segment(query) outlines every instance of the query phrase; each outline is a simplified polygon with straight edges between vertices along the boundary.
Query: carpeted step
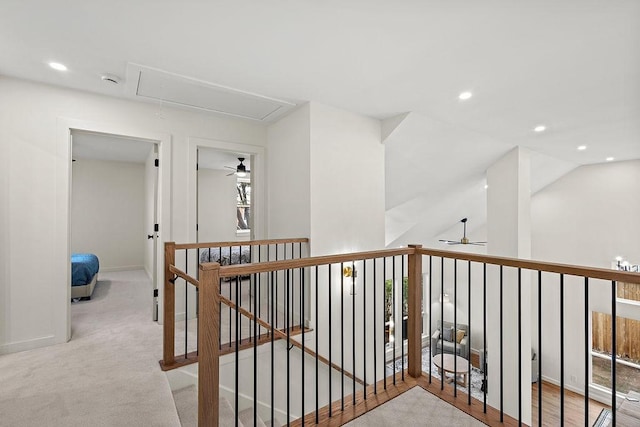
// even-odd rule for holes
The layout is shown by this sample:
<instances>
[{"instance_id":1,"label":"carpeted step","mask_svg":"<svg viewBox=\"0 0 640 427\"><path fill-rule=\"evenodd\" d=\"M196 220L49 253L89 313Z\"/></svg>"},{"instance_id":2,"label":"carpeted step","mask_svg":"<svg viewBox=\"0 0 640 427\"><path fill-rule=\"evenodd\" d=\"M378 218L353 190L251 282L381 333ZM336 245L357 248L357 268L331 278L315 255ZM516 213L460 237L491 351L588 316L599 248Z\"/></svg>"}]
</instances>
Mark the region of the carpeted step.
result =
<instances>
[{"instance_id":1,"label":"carpeted step","mask_svg":"<svg viewBox=\"0 0 640 427\"><path fill-rule=\"evenodd\" d=\"M190 385L190 386L173 391L173 397L180 422L182 427L197 427L198 423L197 416L198 418L198 409L197 404L198 402L197 389L195 385Z\"/></svg>"},{"instance_id":2,"label":"carpeted step","mask_svg":"<svg viewBox=\"0 0 640 427\"><path fill-rule=\"evenodd\" d=\"M173 395L180 422L182 427L198 427L198 402L197 387L192 385L181 389L173 391ZM235 412L229 401L222 396L219 401L219 425L222 427L235 426ZM244 425L240 416L238 426L243 427ZM251 426L253 420L252 411L251 413ZM259 423L258 426L265 426Z\"/></svg>"},{"instance_id":3,"label":"carpeted step","mask_svg":"<svg viewBox=\"0 0 640 427\"><path fill-rule=\"evenodd\" d=\"M244 426L249 427L266 427L266 425L258 415L257 420L257 424L254 426L253 408L248 408L238 413L238 417Z\"/></svg>"},{"instance_id":4,"label":"carpeted step","mask_svg":"<svg viewBox=\"0 0 640 427\"><path fill-rule=\"evenodd\" d=\"M219 402L219 427L231 427L235 426L235 412L230 402L224 397L220 397ZM238 423L238 427L243 427L244 425L239 418Z\"/></svg>"}]
</instances>

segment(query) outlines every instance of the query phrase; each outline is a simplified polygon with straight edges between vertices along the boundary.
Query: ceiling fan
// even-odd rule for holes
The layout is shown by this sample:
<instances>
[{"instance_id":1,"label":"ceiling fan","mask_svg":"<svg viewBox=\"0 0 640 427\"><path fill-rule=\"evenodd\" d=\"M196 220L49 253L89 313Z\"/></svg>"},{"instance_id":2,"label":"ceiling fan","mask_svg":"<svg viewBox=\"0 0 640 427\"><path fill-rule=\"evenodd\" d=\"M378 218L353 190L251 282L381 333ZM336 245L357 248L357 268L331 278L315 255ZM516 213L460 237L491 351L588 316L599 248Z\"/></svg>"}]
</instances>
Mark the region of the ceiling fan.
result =
<instances>
[{"instance_id":1,"label":"ceiling fan","mask_svg":"<svg viewBox=\"0 0 640 427\"><path fill-rule=\"evenodd\" d=\"M243 162L246 158L240 157L237 159L241 162L235 168L227 166L225 166L226 168L235 170L231 173L226 175L226 176L230 176L235 174L239 177L245 177L247 173L250 173L250 170L247 170L245 164L244 166Z\"/></svg>"},{"instance_id":2,"label":"ceiling fan","mask_svg":"<svg viewBox=\"0 0 640 427\"><path fill-rule=\"evenodd\" d=\"M463 218L460 222L464 223L463 224L463 237L459 240L445 240L441 239L438 241L443 242L444 242L450 245L467 244L475 245L479 245L483 246L488 242L484 241L472 242L466 237L466 228L467 218Z\"/></svg>"}]
</instances>

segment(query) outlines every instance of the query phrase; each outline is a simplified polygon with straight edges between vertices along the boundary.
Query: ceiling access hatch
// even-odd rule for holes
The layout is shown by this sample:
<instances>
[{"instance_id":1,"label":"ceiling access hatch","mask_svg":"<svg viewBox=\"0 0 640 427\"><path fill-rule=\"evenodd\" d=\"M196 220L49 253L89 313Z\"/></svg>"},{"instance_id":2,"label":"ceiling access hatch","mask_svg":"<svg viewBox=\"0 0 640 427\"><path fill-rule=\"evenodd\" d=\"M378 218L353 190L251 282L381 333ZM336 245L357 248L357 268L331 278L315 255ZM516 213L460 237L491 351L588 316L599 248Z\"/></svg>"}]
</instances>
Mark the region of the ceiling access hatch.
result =
<instances>
[{"instance_id":1,"label":"ceiling access hatch","mask_svg":"<svg viewBox=\"0 0 640 427\"><path fill-rule=\"evenodd\" d=\"M289 102L238 90L203 81L182 76L151 68L133 64L128 64L128 79L131 95L185 107L208 111L258 121L271 121L296 105Z\"/></svg>"}]
</instances>

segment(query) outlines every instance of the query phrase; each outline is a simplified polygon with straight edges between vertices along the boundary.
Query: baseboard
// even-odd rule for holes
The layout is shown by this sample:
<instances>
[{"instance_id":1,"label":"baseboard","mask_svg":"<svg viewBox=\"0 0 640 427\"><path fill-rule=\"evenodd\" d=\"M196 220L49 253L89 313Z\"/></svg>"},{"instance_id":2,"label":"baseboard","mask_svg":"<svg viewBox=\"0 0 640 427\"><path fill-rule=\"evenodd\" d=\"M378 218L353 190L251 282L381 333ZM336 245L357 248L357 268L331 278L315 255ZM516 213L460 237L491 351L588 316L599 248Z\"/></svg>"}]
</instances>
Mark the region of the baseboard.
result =
<instances>
[{"instance_id":1,"label":"baseboard","mask_svg":"<svg viewBox=\"0 0 640 427\"><path fill-rule=\"evenodd\" d=\"M48 346L61 343L67 340L56 340L56 338L53 334L48 336L28 340L16 342L0 345L0 355L20 352Z\"/></svg>"},{"instance_id":2,"label":"baseboard","mask_svg":"<svg viewBox=\"0 0 640 427\"><path fill-rule=\"evenodd\" d=\"M597 401L606 405L611 405L611 391L594 384L589 384L589 398ZM565 389L569 390L578 394L584 396L584 388L579 388L575 386L565 384ZM560 387L560 383L556 379L545 376L542 376L543 381L553 384ZM624 393L617 393L617 398L618 400L624 397Z\"/></svg>"},{"instance_id":3,"label":"baseboard","mask_svg":"<svg viewBox=\"0 0 640 427\"><path fill-rule=\"evenodd\" d=\"M564 388L571 391L581 395L584 395L584 389L579 388L573 385L569 385L565 383ZM559 387L560 387L560 382L557 380L553 378L546 376L542 375L542 381L555 385Z\"/></svg>"},{"instance_id":4,"label":"baseboard","mask_svg":"<svg viewBox=\"0 0 640 427\"><path fill-rule=\"evenodd\" d=\"M139 270L144 270L146 271L144 266L142 265L132 265L132 266L110 267L105 268L101 267L99 272L118 272L122 271Z\"/></svg>"}]
</instances>

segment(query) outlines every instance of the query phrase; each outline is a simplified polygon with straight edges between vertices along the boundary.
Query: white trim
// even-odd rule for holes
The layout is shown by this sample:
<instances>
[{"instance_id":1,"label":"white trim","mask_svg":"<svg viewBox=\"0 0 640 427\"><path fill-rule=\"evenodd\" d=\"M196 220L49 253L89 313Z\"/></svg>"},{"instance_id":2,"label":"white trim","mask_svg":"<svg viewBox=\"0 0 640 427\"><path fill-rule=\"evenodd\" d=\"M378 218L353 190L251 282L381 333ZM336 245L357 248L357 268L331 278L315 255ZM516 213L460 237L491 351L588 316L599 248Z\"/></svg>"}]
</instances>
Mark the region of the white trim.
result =
<instances>
[{"instance_id":1,"label":"white trim","mask_svg":"<svg viewBox=\"0 0 640 427\"><path fill-rule=\"evenodd\" d=\"M252 239L261 239L266 237L267 212L266 205L266 177L264 172L265 158L265 148L260 146L189 136L188 173L188 204L189 208L188 227L188 238L190 242L196 242L197 236L196 230L197 214L197 190L196 186L197 178L197 148L207 148L236 153L245 153L253 156L251 163L252 197L252 206L253 226L250 233Z\"/></svg>"},{"instance_id":2,"label":"white trim","mask_svg":"<svg viewBox=\"0 0 640 427\"><path fill-rule=\"evenodd\" d=\"M640 365L629 362L620 358L616 358L616 363L617 363L637 369L640 369ZM602 354L595 352L592 348L591 355L593 357L595 357L611 361L612 360L611 356L605 355L606 354Z\"/></svg>"},{"instance_id":3,"label":"white trim","mask_svg":"<svg viewBox=\"0 0 640 427\"><path fill-rule=\"evenodd\" d=\"M609 405L611 404L611 391L605 388L593 383L589 384L589 398L597 401L604 404ZM584 396L584 388L580 388L573 385L564 384L565 389L569 390L581 396ZM543 375L542 378L543 381L560 387L560 382L553 378ZM624 397L625 394L617 393L618 398Z\"/></svg>"},{"instance_id":4,"label":"white trim","mask_svg":"<svg viewBox=\"0 0 640 427\"><path fill-rule=\"evenodd\" d=\"M58 343L57 338L53 335L49 335L43 337L22 341L4 344L0 346L0 355L14 353L33 349L41 347L49 346Z\"/></svg>"},{"instance_id":5,"label":"white trim","mask_svg":"<svg viewBox=\"0 0 640 427\"><path fill-rule=\"evenodd\" d=\"M158 204L159 208L157 221L161 226L159 234L162 242L171 240L171 135L128 125L94 122L63 117L58 117L57 122L58 129L56 139L56 187L60 189L54 210L54 216L61 225L56 228L56 238L63 249L54 255L54 265L67 269L63 275L65 280L60 283L56 298L52 303L55 308L53 323L55 342L59 343L67 341L71 338L71 324L70 309L71 293L70 244L71 164L71 131L79 131L108 134L149 141L158 144L159 151L158 156L160 163ZM160 244L157 252L158 262L158 278L162 277L164 266L164 247ZM163 314L162 297L163 287L159 285L159 314Z\"/></svg>"}]
</instances>

